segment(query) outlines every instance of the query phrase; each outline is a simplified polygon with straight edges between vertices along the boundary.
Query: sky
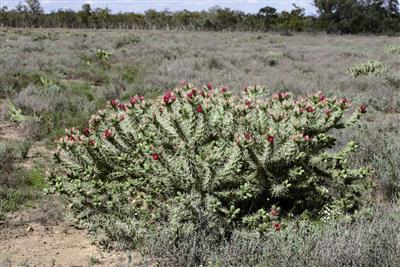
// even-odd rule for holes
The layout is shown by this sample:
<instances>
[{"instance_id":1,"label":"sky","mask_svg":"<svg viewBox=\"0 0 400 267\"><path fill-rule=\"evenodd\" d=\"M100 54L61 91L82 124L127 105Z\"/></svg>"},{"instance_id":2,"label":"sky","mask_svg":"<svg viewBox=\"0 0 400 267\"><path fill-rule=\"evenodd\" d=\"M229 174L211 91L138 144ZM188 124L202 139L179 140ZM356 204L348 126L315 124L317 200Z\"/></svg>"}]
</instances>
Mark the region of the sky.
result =
<instances>
[{"instance_id":1,"label":"sky","mask_svg":"<svg viewBox=\"0 0 400 267\"><path fill-rule=\"evenodd\" d=\"M316 13L313 4L313 0L228 0L107 0L93 0L89 1L81 0L39 0L46 13L47 12L55 11L61 8L64 9L72 9L76 11L79 10L84 3L89 3L93 9L99 7L103 8L108 7L113 13L122 12L142 12L149 9L163 10L167 9L173 11L186 9L192 11L197 11L206 10L214 6L227 7L236 10L240 10L252 13L257 13L260 8L267 6L275 7L278 11L287 10L291 10L293 3L301 7L305 8L307 14L311 15ZM0 0L0 7L6 6L10 9L14 8L22 0Z\"/></svg>"}]
</instances>

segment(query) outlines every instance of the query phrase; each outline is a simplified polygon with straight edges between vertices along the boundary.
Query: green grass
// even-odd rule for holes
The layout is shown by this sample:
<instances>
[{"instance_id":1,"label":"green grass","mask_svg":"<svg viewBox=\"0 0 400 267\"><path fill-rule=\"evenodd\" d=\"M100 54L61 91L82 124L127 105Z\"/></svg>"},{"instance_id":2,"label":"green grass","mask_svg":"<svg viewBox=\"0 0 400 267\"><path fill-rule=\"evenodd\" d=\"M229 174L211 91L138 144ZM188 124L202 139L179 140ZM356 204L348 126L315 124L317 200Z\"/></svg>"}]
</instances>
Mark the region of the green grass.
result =
<instances>
[{"instance_id":1,"label":"green grass","mask_svg":"<svg viewBox=\"0 0 400 267\"><path fill-rule=\"evenodd\" d=\"M24 189L20 188L18 189L10 189L6 190L2 189L0 192L0 198L2 199L2 203L0 205L0 212L2 213L13 212L17 210L22 207L28 207L32 205L32 201L37 199L37 195L29 189L25 188Z\"/></svg>"},{"instance_id":2,"label":"green grass","mask_svg":"<svg viewBox=\"0 0 400 267\"><path fill-rule=\"evenodd\" d=\"M43 195L42 191L46 186L45 173L43 168L36 167L28 171L17 165L25 158L31 144L30 140L26 140L22 142L1 143L0 160L0 219L4 219L7 213L16 211L20 209L33 206L40 201Z\"/></svg>"},{"instance_id":3,"label":"green grass","mask_svg":"<svg viewBox=\"0 0 400 267\"><path fill-rule=\"evenodd\" d=\"M39 190L43 190L46 186L47 185L46 180L46 176L45 172L42 169L36 168L33 169L29 171L26 171L25 178L26 185L31 188Z\"/></svg>"}]
</instances>

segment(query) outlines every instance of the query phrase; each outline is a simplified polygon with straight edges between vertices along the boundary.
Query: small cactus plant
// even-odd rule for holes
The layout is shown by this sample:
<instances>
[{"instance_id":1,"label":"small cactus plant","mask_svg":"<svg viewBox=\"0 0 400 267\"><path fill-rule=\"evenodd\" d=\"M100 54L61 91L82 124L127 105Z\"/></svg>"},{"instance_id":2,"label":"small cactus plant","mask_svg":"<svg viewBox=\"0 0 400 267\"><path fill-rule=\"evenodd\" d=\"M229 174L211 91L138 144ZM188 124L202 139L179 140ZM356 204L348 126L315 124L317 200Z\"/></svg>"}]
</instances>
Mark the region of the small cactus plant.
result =
<instances>
[{"instance_id":1,"label":"small cactus plant","mask_svg":"<svg viewBox=\"0 0 400 267\"><path fill-rule=\"evenodd\" d=\"M111 59L111 54L112 56L111 52L109 52L105 50L101 49L97 49L96 53L96 57L101 60L107 60Z\"/></svg>"},{"instance_id":2,"label":"small cactus plant","mask_svg":"<svg viewBox=\"0 0 400 267\"><path fill-rule=\"evenodd\" d=\"M356 78L360 76L366 76L370 75L379 76L388 72L388 71L387 67L383 65L380 61L368 61L367 63L359 64L347 69L346 73Z\"/></svg>"}]
</instances>

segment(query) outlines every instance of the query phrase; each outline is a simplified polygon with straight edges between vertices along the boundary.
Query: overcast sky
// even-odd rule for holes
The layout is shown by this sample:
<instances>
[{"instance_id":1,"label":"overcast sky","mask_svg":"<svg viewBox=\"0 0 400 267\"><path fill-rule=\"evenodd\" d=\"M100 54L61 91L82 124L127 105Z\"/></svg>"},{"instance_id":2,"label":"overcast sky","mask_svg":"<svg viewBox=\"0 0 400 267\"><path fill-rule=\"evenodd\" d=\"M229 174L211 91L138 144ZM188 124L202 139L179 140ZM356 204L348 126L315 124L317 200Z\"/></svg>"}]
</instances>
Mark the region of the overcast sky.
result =
<instances>
[{"instance_id":1,"label":"overcast sky","mask_svg":"<svg viewBox=\"0 0 400 267\"><path fill-rule=\"evenodd\" d=\"M191 11L198 10L206 10L211 7L217 5L223 7L228 7L232 9L245 11L246 12L256 13L260 8L268 5L274 7L279 11L291 9L293 3L305 8L307 14L316 14L315 9L312 4L312 0L238 0L154 0L110 0L106 1L102 0L93 0L89 1L81 0L41 0L40 2L45 11L48 12L60 9L68 9L79 10L84 3L88 3L91 4L92 8L101 7L107 7L111 9L113 13L118 12L142 12L150 8L158 10L162 10L167 9L171 11L186 9ZM21 0L0 0L0 6L6 6L10 9L14 8Z\"/></svg>"}]
</instances>

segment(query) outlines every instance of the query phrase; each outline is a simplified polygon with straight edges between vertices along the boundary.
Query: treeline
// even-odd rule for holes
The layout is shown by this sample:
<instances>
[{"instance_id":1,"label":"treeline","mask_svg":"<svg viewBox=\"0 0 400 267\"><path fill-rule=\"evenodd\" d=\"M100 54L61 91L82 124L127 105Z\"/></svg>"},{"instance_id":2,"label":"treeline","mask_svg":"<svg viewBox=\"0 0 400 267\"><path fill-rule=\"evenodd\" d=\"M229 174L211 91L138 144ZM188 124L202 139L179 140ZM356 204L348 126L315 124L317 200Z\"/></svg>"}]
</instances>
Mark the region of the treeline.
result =
<instances>
[{"instance_id":1,"label":"treeline","mask_svg":"<svg viewBox=\"0 0 400 267\"><path fill-rule=\"evenodd\" d=\"M318 16L306 16L305 9L293 4L292 10L279 12L274 8L268 6L261 8L257 14L253 14L227 8L213 7L206 11L191 11L185 10L173 12L167 11L158 11L151 9L144 12L144 14L131 12L113 14L109 8L100 8L92 9L90 4L84 4L79 12L60 9L56 12L44 13L38 0L26 0L25 4L18 4L15 9L9 10L4 6L0 11L0 25L4 27L32 27L55 28L97 28L142 29L185 30L240 31L325 31L329 33L387 33L392 34L400 32L400 13L398 0L313 0L318 13Z\"/></svg>"}]
</instances>

